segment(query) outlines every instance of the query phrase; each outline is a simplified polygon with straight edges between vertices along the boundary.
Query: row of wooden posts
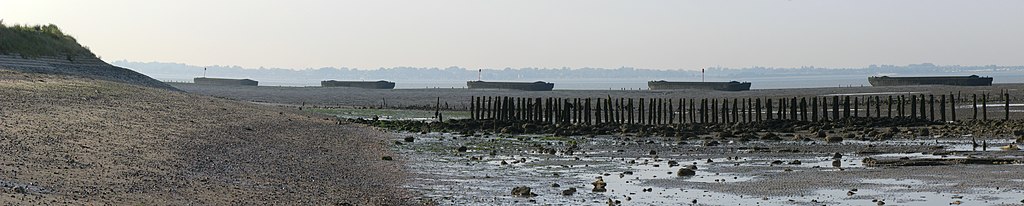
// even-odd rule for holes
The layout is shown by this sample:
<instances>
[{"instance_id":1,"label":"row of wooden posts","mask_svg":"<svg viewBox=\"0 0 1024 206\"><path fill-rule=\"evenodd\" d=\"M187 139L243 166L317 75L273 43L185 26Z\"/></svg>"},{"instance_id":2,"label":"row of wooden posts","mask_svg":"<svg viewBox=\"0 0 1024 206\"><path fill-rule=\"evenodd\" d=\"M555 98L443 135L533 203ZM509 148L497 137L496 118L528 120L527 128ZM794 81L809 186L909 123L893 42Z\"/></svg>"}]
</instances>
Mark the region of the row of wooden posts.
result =
<instances>
[{"instance_id":1,"label":"row of wooden posts","mask_svg":"<svg viewBox=\"0 0 1024 206\"><path fill-rule=\"evenodd\" d=\"M489 119L503 121L532 121L550 123L597 124L607 123L652 125L684 123L725 123L750 122L777 119L808 121L828 121L854 117L903 117L916 118L934 121L957 121L956 106L964 101L971 101L973 112L972 119L989 119L988 112L989 94L971 94L970 100L952 94L939 96L919 94L892 96L868 96L864 97L852 96L770 98L694 99L632 98L539 98L495 96L471 97L470 110L472 119ZM1004 104L1004 119L1010 119L1009 93L1003 93Z\"/></svg>"}]
</instances>

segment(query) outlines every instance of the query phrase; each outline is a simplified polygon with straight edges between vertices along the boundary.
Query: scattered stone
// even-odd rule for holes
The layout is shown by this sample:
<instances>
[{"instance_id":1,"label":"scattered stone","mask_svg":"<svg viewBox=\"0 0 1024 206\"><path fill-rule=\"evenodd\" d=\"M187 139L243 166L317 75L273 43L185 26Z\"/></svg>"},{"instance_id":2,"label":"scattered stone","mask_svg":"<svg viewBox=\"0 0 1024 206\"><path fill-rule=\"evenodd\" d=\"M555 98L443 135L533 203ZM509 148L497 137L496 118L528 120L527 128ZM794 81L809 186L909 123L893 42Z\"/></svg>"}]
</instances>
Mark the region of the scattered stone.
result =
<instances>
[{"instance_id":1,"label":"scattered stone","mask_svg":"<svg viewBox=\"0 0 1024 206\"><path fill-rule=\"evenodd\" d=\"M695 165L689 165L684 168L692 170L696 170L699 168Z\"/></svg>"},{"instance_id":2,"label":"scattered stone","mask_svg":"<svg viewBox=\"0 0 1024 206\"><path fill-rule=\"evenodd\" d=\"M842 159L843 155L842 154L837 152L836 154L835 152L832 158L835 159Z\"/></svg>"},{"instance_id":3,"label":"scattered stone","mask_svg":"<svg viewBox=\"0 0 1024 206\"><path fill-rule=\"evenodd\" d=\"M823 130L819 130L817 133L817 137L820 138L826 138L827 136L827 132Z\"/></svg>"},{"instance_id":4,"label":"scattered stone","mask_svg":"<svg viewBox=\"0 0 1024 206\"><path fill-rule=\"evenodd\" d=\"M573 195L577 191L575 187L572 187L568 189L562 191L561 194L565 196L569 196Z\"/></svg>"},{"instance_id":5,"label":"scattered stone","mask_svg":"<svg viewBox=\"0 0 1024 206\"><path fill-rule=\"evenodd\" d=\"M415 138L412 136L407 136L409 137L405 137L404 140L406 142L414 142Z\"/></svg>"},{"instance_id":6,"label":"scattered stone","mask_svg":"<svg viewBox=\"0 0 1024 206\"><path fill-rule=\"evenodd\" d=\"M457 151L460 152L466 152L468 151L468 147L464 146L459 146L461 147L457 148Z\"/></svg>"},{"instance_id":7,"label":"scattered stone","mask_svg":"<svg viewBox=\"0 0 1024 206\"><path fill-rule=\"evenodd\" d=\"M550 186L553 187L559 187L561 186L557 183L554 183Z\"/></svg>"},{"instance_id":8,"label":"scattered stone","mask_svg":"<svg viewBox=\"0 0 1024 206\"><path fill-rule=\"evenodd\" d=\"M706 141L702 143L702 146L709 147L717 146L721 144L717 141L711 140L713 141Z\"/></svg>"},{"instance_id":9,"label":"scattered stone","mask_svg":"<svg viewBox=\"0 0 1024 206\"><path fill-rule=\"evenodd\" d=\"M792 161L788 164L794 165L798 165L802 164L802 162L798 160L794 160Z\"/></svg>"},{"instance_id":10,"label":"scattered stone","mask_svg":"<svg viewBox=\"0 0 1024 206\"><path fill-rule=\"evenodd\" d=\"M832 162L832 166L837 168L841 168L841 164L842 165L840 160L836 159L838 160L833 160Z\"/></svg>"},{"instance_id":11,"label":"scattered stone","mask_svg":"<svg viewBox=\"0 0 1024 206\"><path fill-rule=\"evenodd\" d=\"M383 155L382 160L388 161L392 161L394 159L390 156L384 156Z\"/></svg>"},{"instance_id":12,"label":"scattered stone","mask_svg":"<svg viewBox=\"0 0 1024 206\"><path fill-rule=\"evenodd\" d=\"M680 164L676 161L670 161L672 160L668 161L669 168L670 167L680 166L678 165Z\"/></svg>"},{"instance_id":13,"label":"scattered stone","mask_svg":"<svg viewBox=\"0 0 1024 206\"><path fill-rule=\"evenodd\" d=\"M771 162L770 161L770 165L776 165L783 164L784 162L780 160L776 160Z\"/></svg>"},{"instance_id":14,"label":"scattered stone","mask_svg":"<svg viewBox=\"0 0 1024 206\"><path fill-rule=\"evenodd\" d=\"M680 176L693 176L696 174L695 171L695 170L687 168L681 168L677 171L677 175Z\"/></svg>"},{"instance_id":15,"label":"scattered stone","mask_svg":"<svg viewBox=\"0 0 1024 206\"><path fill-rule=\"evenodd\" d=\"M918 136L930 136L930 130L927 128L922 128L919 132Z\"/></svg>"},{"instance_id":16,"label":"scattered stone","mask_svg":"<svg viewBox=\"0 0 1024 206\"><path fill-rule=\"evenodd\" d=\"M709 160L708 158L706 162L709 163L713 163L714 161L713 160L709 158Z\"/></svg>"},{"instance_id":17,"label":"scattered stone","mask_svg":"<svg viewBox=\"0 0 1024 206\"><path fill-rule=\"evenodd\" d=\"M653 150L652 149L649 153L649 155L653 155L651 156L657 155L657 151Z\"/></svg>"},{"instance_id":18,"label":"scattered stone","mask_svg":"<svg viewBox=\"0 0 1024 206\"><path fill-rule=\"evenodd\" d=\"M597 180L592 183L592 185L595 187L591 190L594 192L606 192L607 190L605 187L607 186L607 182L606 184L601 177L598 177Z\"/></svg>"},{"instance_id":19,"label":"scattered stone","mask_svg":"<svg viewBox=\"0 0 1024 206\"><path fill-rule=\"evenodd\" d=\"M531 192L531 188L526 186L519 186L513 188L511 193L513 196L522 197L533 197L537 195Z\"/></svg>"},{"instance_id":20,"label":"scattered stone","mask_svg":"<svg viewBox=\"0 0 1024 206\"><path fill-rule=\"evenodd\" d=\"M825 141L827 142L834 143L841 142L843 141L843 137L842 137L837 134L836 134L829 136L825 137Z\"/></svg>"}]
</instances>

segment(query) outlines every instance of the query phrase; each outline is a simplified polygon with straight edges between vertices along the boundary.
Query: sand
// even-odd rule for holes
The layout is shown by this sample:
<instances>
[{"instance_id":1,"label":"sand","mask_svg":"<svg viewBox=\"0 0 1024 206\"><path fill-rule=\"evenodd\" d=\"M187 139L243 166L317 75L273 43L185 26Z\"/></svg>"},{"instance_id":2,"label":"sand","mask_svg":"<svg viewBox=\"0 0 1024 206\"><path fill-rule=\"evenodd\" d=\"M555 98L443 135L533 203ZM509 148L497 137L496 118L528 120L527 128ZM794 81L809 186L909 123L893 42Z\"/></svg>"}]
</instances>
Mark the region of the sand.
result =
<instances>
[{"instance_id":1,"label":"sand","mask_svg":"<svg viewBox=\"0 0 1024 206\"><path fill-rule=\"evenodd\" d=\"M400 187L406 181L402 158L387 162L381 157L394 155L383 142L392 135L363 125L340 123L333 118L287 108L259 105L166 90L78 77L37 74L0 70L0 151L0 202L18 205L82 205L103 204L126 205L275 205L290 204L313 205L402 205L412 203L415 196Z\"/></svg>"}]
</instances>

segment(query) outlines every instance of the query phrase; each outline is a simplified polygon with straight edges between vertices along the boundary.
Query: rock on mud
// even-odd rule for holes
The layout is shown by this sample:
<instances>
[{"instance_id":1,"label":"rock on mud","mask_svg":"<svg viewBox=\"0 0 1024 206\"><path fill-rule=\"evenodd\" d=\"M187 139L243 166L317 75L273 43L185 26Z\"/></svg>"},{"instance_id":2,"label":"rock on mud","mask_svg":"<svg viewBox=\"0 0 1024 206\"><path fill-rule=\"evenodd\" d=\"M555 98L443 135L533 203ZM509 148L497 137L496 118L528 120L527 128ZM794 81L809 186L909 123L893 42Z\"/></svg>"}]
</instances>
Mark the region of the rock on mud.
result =
<instances>
[{"instance_id":1,"label":"rock on mud","mask_svg":"<svg viewBox=\"0 0 1024 206\"><path fill-rule=\"evenodd\" d=\"M833 135L825 137L825 141L827 142L834 143L842 142L844 138L841 136L837 134Z\"/></svg>"},{"instance_id":2,"label":"rock on mud","mask_svg":"<svg viewBox=\"0 0 1024 206\"><path fill-rule=\"evenodd\" d=\"M695 170L687 168L681 168L677 171L677 175L680 176L693 176L696 174L695 171Z\"/></svg>"},{"instance_id":3,"label":"rock on mud","mask_svg":"<svg viewBox=\"0 0 1024 206\"><path fill-rule=\"evenodd\" d=\"M575 187L572 187L568 189L562 191L561 194L565 196L569 196L573 195L577 191Z\"/></svg>"},{"instance_id":4,"label":"rock on mud","mask_svg":"<svg viewBox=\"0 0 1024 206\"><path fill-rule=\"evenodd\" d=\"M533 197L537 195L531 192L531 188L526 186L519 186L513 188L511 193L513 196L522 197Z\"/></svg>"},{"instance_id":5,"label":"rock on mud","mask_svg":"<svg viewBox=\"0 0 1024 206\"><path fill-rule=\"evenodd\" d=\"M607 182L606 184L601 177L597 177L599 178L591 184L594 186L593 192L606 192L607 190L605 187L607 186Z\"/></svg>"}]
</instances>

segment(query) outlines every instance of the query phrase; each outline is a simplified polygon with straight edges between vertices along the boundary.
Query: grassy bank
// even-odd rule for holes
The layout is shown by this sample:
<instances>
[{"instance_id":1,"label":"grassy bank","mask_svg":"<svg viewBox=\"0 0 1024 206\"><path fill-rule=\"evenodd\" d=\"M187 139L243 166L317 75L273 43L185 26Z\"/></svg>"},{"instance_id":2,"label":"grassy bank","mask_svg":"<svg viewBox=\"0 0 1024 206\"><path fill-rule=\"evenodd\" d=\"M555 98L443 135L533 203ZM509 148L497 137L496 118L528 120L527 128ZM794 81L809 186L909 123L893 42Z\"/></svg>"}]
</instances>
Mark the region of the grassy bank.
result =
<instances>
[{"instance_id":1,"label":"grassy bank","mask_svg":"<svg viewBox=\"0 0 1024 206\"><path fill-rule=\"evenodd\" d=\"M51 57L59 57L71 60L77 57L96 57L88 48L81 45L71 36L67 35L56 26L52 24L46 25L6 25L0 22L0 54L9 55L17 54L25 58L30 58L46 56Z\"/></svg>"}]
</instances>

